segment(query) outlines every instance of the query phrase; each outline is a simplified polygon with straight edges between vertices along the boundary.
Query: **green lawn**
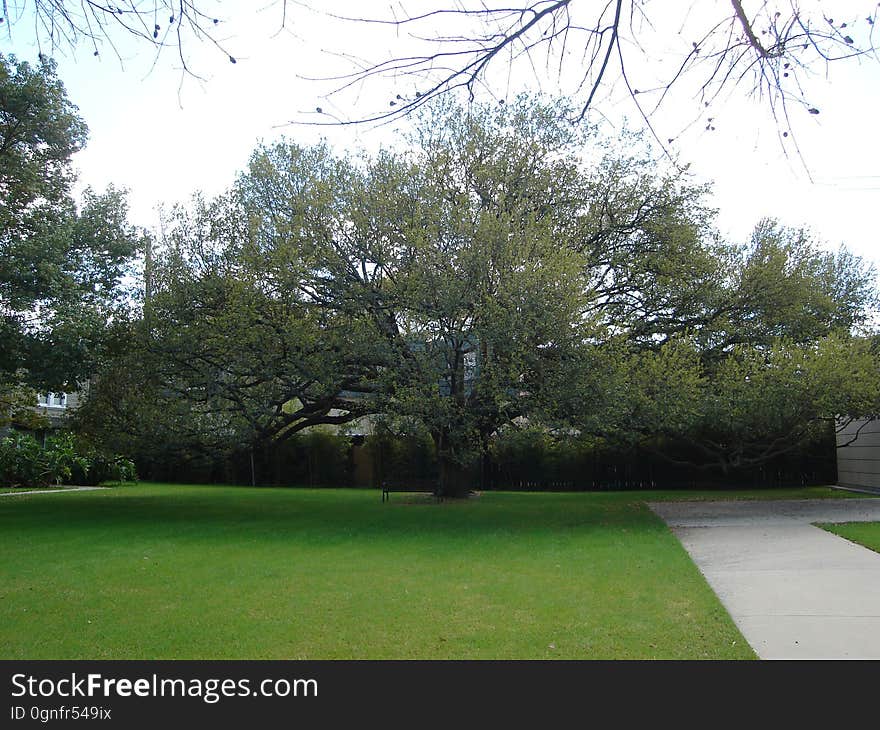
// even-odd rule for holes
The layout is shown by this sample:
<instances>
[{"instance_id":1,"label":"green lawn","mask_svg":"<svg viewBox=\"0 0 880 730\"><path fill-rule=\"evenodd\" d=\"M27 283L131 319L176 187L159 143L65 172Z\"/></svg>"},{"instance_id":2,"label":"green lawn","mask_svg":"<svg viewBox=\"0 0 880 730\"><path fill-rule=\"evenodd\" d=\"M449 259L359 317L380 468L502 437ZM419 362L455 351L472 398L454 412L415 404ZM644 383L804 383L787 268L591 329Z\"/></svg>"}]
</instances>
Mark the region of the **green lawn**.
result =
<instances>
[{"instance_id":1,"label":"green lawn","mask_svg":"<svg viewBox=\"0 0 880 730\"><path fill-rule=\"evenodd\" d=\"M817 525L824 529L870 549L875 551L880 552L880 523L876 522L854 522L850 523L830 524L823 524Z\"/></svg>"},{"instance_id":2,"label":"green lawn","mask_svg":"<svg viewBox=\"0 0 880 730\"><path fill-rule=\"evenodd\" d=\"M324 659L329 658L752 658L753 653L675 537L644 504L645 500L710 497L710 493L641 493L557 494L491 493L466 501L435 504L425 495L394 495L386 505L375 490L260 489L144 484L105 490L1 498L0 508L0 659L244 658ZM801 490L776 496L840 496ZM756 497L758 493L714 493L713 497Z\"/></svg>"}]
</instances>

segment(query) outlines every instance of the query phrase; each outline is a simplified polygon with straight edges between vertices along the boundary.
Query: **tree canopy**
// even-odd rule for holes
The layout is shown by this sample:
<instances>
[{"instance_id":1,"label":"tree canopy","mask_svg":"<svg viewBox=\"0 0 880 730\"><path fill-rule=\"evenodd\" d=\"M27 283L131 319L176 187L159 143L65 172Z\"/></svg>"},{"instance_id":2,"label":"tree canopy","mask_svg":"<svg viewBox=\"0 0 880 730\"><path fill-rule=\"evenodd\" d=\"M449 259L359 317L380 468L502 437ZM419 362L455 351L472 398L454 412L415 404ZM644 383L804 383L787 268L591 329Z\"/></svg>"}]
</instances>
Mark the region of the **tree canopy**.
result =
<instances>
[{"instance_id":1,"label":"tree canopy","mask_svg":"<svg viewBox=\"0 0 880 730\"><path fill-rule=\"evenodd\" d=\"M675 439L699 446L702 464L726 469L759 462L802 444L837 415L874 412L877 354L858 333L875 302L871 271L848 252L824 253L806 235L763 220L747 244L720 241L698 185L643 153L636 137L611 145L587 127L572 127L564 103L521 97L511 104L469 107L445 103L425 108L405 150L358 157L335 154L328 146L302 147L286 140L258 147L234 186L225 195L176 208L166 220L130 372L143 390L139 405L119 394L129 376L108 378L103 404L113 429L136 436L151 429L150 443L208 452L283 440L313 425L350 423L371 414L429 433L440 458L445 491L467 487L461 469L488 454L493 437L524 425L648 447ZM847 385L846 369L857 364L859 376Z\"/></svg>"}]
</instances>

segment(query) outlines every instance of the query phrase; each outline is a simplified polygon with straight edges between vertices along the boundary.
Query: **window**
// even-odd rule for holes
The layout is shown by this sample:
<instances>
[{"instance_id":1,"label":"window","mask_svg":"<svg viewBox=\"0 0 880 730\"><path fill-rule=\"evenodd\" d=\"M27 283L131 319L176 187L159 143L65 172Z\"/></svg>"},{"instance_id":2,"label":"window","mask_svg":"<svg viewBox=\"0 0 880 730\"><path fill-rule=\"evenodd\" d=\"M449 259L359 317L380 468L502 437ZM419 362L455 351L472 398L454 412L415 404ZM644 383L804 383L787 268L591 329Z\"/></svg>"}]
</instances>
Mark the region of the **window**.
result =
<instances>
[{"instance_id":1,"label":"window","mask_svg":"<svg viewBox=\"0 0 880 730\"><path fill-rule=\"evenodd\" d=\"M66 408L67 402L66 393L51 393L41 394L38 397L38 404L42 406L51 407Z\"/></svg>"}]
</instances>

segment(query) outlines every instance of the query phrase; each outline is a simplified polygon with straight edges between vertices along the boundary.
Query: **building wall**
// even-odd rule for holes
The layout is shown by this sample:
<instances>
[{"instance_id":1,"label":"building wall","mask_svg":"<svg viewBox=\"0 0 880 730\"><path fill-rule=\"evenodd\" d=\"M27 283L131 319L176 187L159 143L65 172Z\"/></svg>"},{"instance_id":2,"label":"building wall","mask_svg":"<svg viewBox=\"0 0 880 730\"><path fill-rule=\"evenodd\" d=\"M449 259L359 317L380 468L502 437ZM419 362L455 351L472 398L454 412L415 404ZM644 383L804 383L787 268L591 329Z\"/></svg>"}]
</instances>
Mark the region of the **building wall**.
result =
<instances>
[{"instance_id":1,"label":"building wall","mask_svg":"<svg viewBox=\"0 0 880 730\"><path fill-rule=\"evenodd\" d=\"M839 486L880 488L880 419L871 421L855 421L837 434L837 459L838 481ZM850 441L858 432L858 437L850 445L840 446Z\"/></svg>"},{"instance_id":2,"label":"building wall","mask_svg":"<svg viewBox=\"0 0 880 730\"><path fill-rule=\"evenodd\" d=\"M40 415L48 419L50 429L54 429L64 427L68 417L79 405L86 391L87 385L83 390L66 393L39 393L35 409Z\"/></svg>"}]
</instances>

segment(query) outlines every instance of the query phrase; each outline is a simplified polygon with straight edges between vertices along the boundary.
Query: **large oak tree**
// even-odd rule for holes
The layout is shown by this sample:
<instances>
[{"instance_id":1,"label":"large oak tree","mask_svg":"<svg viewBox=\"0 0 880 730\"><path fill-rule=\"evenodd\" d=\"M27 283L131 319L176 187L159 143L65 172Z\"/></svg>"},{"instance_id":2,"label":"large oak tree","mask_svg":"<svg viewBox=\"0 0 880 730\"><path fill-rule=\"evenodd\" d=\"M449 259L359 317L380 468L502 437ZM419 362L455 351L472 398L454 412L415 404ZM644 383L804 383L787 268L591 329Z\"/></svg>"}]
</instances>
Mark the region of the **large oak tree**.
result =
<instances>
[{"instance_id":1,"label":"large oak tree","mask_svg":"<svg viewBox=\"0 0 880 730\"><path fill-rule=\"evenodd\" d=\"M816 419L865 408L864 399L832 400L830 378L797 382L826 383L811 400L808 389L790 403L816 404L774 421L776 431L755 428L764 411L739 408L737 432L754 434L748 449L708 428L733 391L738 373L781 394L793 380L773 353L821 347L823 339L862 325L873 296L869 273L847 253L823 254L802 237L765 221L748 247L719 242L701 194L680 172L662 170L630 137L617 146L593 137L589 128L570 126L566 106L520 98L515 104L474 108L437 105L415 127L408 150L361 158L335 155L327 146L303 148L286 141L260 147L228 194L178 209L166 220L164 247L156 258L136 363L149 417L131 417L124 394L103 400L119 432L150 433L149 442L214 453L279 441L313 425L346 423L376 413L430 432L442 466L442 489L448 493L472 486L461 468L488 454L491 438L525 423L596 435L626 445L676 436L731 445L714 464L769 458L809 436ZM843 343L826 357L808 363L845 363ZM751 400L769 405L780 399L759 395Z\"/></svg>"}]
</instances>

